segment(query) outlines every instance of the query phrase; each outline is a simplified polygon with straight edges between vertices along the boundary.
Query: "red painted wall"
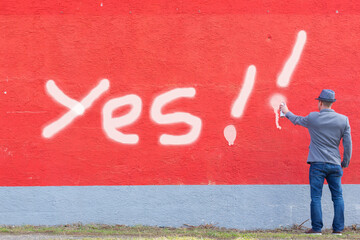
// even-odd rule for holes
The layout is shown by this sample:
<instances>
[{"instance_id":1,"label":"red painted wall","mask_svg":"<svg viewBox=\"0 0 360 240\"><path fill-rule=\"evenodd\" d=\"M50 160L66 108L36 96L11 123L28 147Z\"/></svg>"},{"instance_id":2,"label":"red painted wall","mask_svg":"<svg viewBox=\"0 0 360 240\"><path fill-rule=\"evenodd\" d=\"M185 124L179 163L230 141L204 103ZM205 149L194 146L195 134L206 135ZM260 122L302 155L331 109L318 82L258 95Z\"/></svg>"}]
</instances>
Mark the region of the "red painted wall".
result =
<instances>
[{"instance_id":1,"label":"red painted wall","mask_svg":"<svg viewBox=\"0 0 360 240\"><path fill-rule=\"evenodd\" d=\"M324 87L336 91L335 111L349 116L353 139L353 157L343 179L344 183L359 184L359 137L358 127L360 60L358 52L360 48L360 4L356 1L292 1L288 4L277 1L159 1L71 1L17 1L4 0L0 5L0 186L102 185L225 184L304 184L308 182L306 159L310 139L306 129L292 124L287 119L280 119L281 130L276 128L274 112L269 102L272 95L278 92L286 97L289 108L295 113L304 116L318 108L315 99ZM159 136L165 133L182 135L189 132L190 126L184 123L166 125L155 123L149 115L155 97L177 88L194 88L197 94L192 98L180 98L165 106L162 113L187 112L202 120L201 133L194 143L185 145L171 146L159 144ZM138 144L123 144L110 139L103 130L102 110L108 100L136 93L142 100L141 114L135 122L118 130L127 133L138 134ZM51 79L68 96L80 102L104 77L110 81L110 88L97 99L92 106L59 133L50 138L42 137L42 130L65 114L69 109L53 99L46 89L46 82ZM307 39L299 61L291 77L288 87L277 87L277 79L291 53L300 30L306 31ZM256 67L255 82L242 116L238 118L231 117L231 109L242 88L246 71L251 64ZM231 123L236 127L237 135L234 145L230 146L224 137L224 128ZM131 108L126 106L114 112L116 116L126 115Z\"/></svg>"}]
</instances>

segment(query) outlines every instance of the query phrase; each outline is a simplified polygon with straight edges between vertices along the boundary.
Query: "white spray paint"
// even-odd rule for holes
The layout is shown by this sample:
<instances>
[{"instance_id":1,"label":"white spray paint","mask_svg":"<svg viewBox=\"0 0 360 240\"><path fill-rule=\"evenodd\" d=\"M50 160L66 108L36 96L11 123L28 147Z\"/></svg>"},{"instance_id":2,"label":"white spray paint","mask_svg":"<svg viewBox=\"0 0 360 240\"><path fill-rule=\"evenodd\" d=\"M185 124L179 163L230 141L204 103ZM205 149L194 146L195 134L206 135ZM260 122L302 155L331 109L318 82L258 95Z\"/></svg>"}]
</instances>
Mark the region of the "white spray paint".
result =
<instances>
[{"instance_id":1,"label":"white spray paint","mask_svg":"<svg viewBox=\"0 0 360 240\"><path fill-rule=\"evenodd\" d=\"M55 100L73 111L74 111L74 113L78 115L82 115L84 113L85 109L85 107L79 102L69 97L65 94L58 88L53 80L49 80L46 84L46 88L48 92Z\"/></svg>"},{"instance_id":2,"label":"white spray paint","mask_svg":"<svg viewBox=\"0 0 360 240\"><path fill-rule=\"evenodd\" d=\"M291 76L294 72L295 68L298 63L304 47L307 37L306 31L302 30L298 33L297 37L296 42L293 48L291 55L285 64L282 71L279 75L277 81L277 85L280 87L287 87L289 84Z\"/></svg>"},{"instance_id":3,"label":"white spray paint","mask_svg":"<svg viewBox=\"0 0 360 240\"><path fill-rule=\"evenodd\" d=\"M13 156L13 152L10 151L8 147L2 146L0 146L0 152L4 152L2 153L5 154L9 156Z\"/></svg>"},{"instance_id":4,"label":"white spray paint","mask_svg":"<svg viewBox=\"0 0 360 240\"><path fill-rule=\"evenodd\" d=\"M238 97L235 101L232 107L231 114L233 117L238 118L242 116L248 100L253 88L255 82L256 68L254 65L252 65L248 67L243 86L242 87L240 93Z\"/></svg>"},{"instance_id":5,"label":"white spray paint","mask_svg":"<svg viewBox=\"0 0 360 240\"><path fill-rule=\"evenodd\" d=\"M291 54L289 58L286 62L281 72L278 77L277 82L277 86L283 88L288 86L290 82L291 78L292 75L299 61L304 47L306 42L307 36L306 31L302 30L298 32L296 42L294 46ZM281 129L281 126L279 124L279 107L282 102L286 103L286 97L282 95L277 93L272 96L270 100L270 104L272 107L274 111L275 115L275 122L278 129Z\"/></svg>"},{"instance_id":6,"label":"white spray paint","mask_svg":"<svg viewBox=\"0 0 360 240\"><path fill-rule=\"evenodd\" d=\"M179 112L168 114L162 114L161 109L168 103L182 97L194 97L196 93L195 88L177 88L161 95L155 98L150 113L151 118L157 123L162 124L171 124L183 122L192 127L188 134L178 136L165 134L160 136L160 143L166 145L175 145L190 144L197 140L200 134L202 126L201 119L189 113ZM128 95L122 98L113 99L106 104L103 109L103 124L105 133L114 140L122 143L135 144L139 141L139 137L135 134L123 134L116 129L132 123L140 116L142 104L141 99L135 95ZM103 79L81 102L77 101L67 96L58 88L53 80L49 80L46 84L46 88L49 94L58 102L70 109L69 111L57 120L44 128L42 134L46 138L50 138L67 126L78 116L83 115L86 109L90 107L95 100L99 98L101 94L108 90L110 84L107 79ZM291 76L299 60L306 42L306 32L302 30L298 33L296 42L290 57L285 64L278 78L277 83L278 87L286 87L289 85ZM231 113L232 117L239 118L243 115L245 107L254 87L256 71L256 66L250 65L247 70L242 88L231 109ZM270 105L274 108L276 127L280 129L279 121L278 108L281 102L285 102L286 98L280 94L274 94L270 100ZM126 115L118 118L113 118L112 114L115 109L125 105L132 105L132 111ZM236 130L233 125L229 125L224 130L224 135L231 146L236 138ZM5 90L3 94L8 94Z\"/></svg>"},{"instance_id":7,"label":"white spray paint","mask_svg":"<svg viewBox=\"0 0 360 240\"><path fill-rule=\"evenodd\" d=\"M136 95L132 94L123 97L112 99L105 104L103 108L102 114L103 118L103 128L108 137L118 142L126 144L134 144L138 143L139 139L138 135L134 134L124 134L116 129L128 125L135 122L139 117L141 113L142 105L142 101L140 97ZM112 115L116 108L121 107L127 105L131 105L132 108L130 112L124 116L114 118Z\"/></svg>"},{"instance_id":8,"label":"white spray paint","mask_svg":"<svg viewBox=\"0 0 360 240\"><path fill-rule=\"evenodd\" d=\"M228 142L229 146L232 145L234 145L234 142L236 138L237 132L235 126L231 125L228 125L224 130L224 135L226 139Z\"/></svg>"},{"instance_id":9,"label":"white spray paint","mask_svg":"<svg viewBox=\"0 0 360 240\"><path fill-rule=\"evenodd\" d=\"M280 94L274 94L271 98L270 100L270 104L272 107L274 111L275 117L275 122L278 129L281 129L281 126L279 124L279 107L281 103L286 103L286 97Z\"/></svg>"},{"instance_id":10,"label":"white spray paint","mask_svg":"<svg viewBox=\"0 0 360 240\"><path fill-rule=\"evenodd\" d=\"M248 67L244 81L243 85L238 96L233 105L231 111L231 116L237 118L239 118L243 115L246 104L252 92L254 86L256 73L256 66L252 65ZM229 143L229 145L233 145L234 142L236 138L237 133L236 132L236 128L232 125L228 125L224 130L224 134L225 138Z\"/></svg>"},{"instance_id":11,"label":"white spray paint","mask_svg":"<svg viewBox=\"0 0 360 240\"><path fill-rule=\"evenodd\" d=\"M155 98L150 111L150 115L153 120L154 121L159 124L172 124L184 122L192 127L188 134L178 136L174 135L164 134L160 136L160 143L164 145L181 145L190 144L197 140L199 136L201 131L202 123L201 119L189 113L183 112L179 112L168 114L162 114L161 109L167 104L179 98L184 97L188 97L190 98L195 96L196 92L195 88L178 88L167 92Z\"/></svg>"},{"instance_id":12,"label":"white spray paint","mask_svg":"<svg viewBox=\"0 0 360 240\"><path fill-rule=\"evenodd\" d=\"M53 80L49 80L46 84L46 88L50 96L51 96L58 102L70 109L69 111L57 120L44 128L42 134L46 138L50 138L63 129L68 125L78 116L84 114L85 110L89 108L95 100L99 98L101 94L108 90L110 84L107 79L100 80L100 83L84 98L79 102L71 98L66 95L58 88Z\"/></svg>"}]
</instances>

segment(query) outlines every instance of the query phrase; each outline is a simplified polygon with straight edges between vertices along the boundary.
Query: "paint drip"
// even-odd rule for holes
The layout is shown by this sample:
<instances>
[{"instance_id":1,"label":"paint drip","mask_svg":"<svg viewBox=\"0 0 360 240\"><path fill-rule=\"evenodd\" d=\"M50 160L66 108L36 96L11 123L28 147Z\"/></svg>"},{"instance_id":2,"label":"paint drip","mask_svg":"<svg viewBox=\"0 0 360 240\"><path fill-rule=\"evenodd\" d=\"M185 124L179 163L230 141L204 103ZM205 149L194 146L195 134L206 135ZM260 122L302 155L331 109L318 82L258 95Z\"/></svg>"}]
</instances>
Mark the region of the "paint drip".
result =
<instances>
[{"instance_id":1,"label":"paint drip","mask_svg":"<svg viewBox=\"0 0 360 240\"><path fill-rule=\"evenodd\" d=\"M235 126L231 125L228 125L224 130L224 134L225 138L228 142L229 146L234 145L234 141L235 141L237 133L236 130Z\"/></svg>"},{"instance_id":2,"label":"paint drip","mask_svg":"<svg viewBox=\"0 0 360 240\"><path fill-rule=\"evenodd\" d=\"M270 104L272 107L274 111L275 116L275 120L276 126L280 131L281 127L279 124L279 107L281 104L286 102L286 97L280 94L275 94L271 97L270 102Z\"/></svg>"}]
</instances>

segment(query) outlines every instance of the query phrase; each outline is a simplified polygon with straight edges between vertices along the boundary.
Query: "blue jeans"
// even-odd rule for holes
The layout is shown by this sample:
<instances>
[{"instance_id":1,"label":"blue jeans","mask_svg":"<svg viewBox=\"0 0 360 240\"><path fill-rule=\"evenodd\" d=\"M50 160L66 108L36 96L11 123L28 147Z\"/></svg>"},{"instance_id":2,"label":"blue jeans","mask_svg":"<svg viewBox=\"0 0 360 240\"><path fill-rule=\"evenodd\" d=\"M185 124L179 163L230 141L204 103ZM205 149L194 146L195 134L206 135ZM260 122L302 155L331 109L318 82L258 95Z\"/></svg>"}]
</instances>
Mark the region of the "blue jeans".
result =
<instances>
[{"instance_id":1,"label":"blue jeans","mask_svg":"<svg viewBox=\"0 0 360 240\"><path fill-rule=\"evenodd\" d=\"M343 171L340 165L336 165L327 163L312 163L310 167L309 173L309 177L311 190L311 219L312 229L315 231L321 231L323 226L322 217L321 201L324 179L326 179L330 190L334 207L334 217L332 227L334 231L342 231L344 228L344 203L342 194L341 179Z\"/></svg>"}]
</instances>

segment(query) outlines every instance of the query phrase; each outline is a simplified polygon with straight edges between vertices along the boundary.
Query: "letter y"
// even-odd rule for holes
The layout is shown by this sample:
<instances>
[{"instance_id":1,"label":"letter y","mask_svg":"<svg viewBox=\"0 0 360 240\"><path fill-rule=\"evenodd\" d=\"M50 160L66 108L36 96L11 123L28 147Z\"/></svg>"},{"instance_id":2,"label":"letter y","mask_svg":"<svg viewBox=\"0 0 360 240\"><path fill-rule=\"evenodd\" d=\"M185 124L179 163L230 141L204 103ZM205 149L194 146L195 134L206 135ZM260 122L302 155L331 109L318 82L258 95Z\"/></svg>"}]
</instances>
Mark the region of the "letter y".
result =
<instances>
[{"instance_id":1,"label":"letter y","mask_svg":"<svg viewBox=\"0 0 360 240\"><path fill-rule=\"evenodd\" d=\"M72 122L77 116L82 115L85 111L85 109L89 108L95 100L99 98L101 94L108 90L110 85L109 80L103 78L100 82L88 95L79 102L71 98L66 95L58 88L53 80L49 80L46 84L46 88L49 94L58 102L70 109L69 111L57 120L46 126L43 130L42 135L46 138L50 138L60 131Z\"/></svg>"}]
</instances>

